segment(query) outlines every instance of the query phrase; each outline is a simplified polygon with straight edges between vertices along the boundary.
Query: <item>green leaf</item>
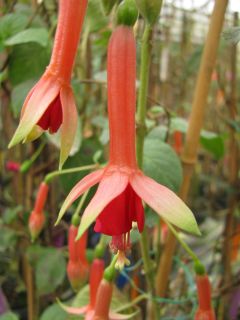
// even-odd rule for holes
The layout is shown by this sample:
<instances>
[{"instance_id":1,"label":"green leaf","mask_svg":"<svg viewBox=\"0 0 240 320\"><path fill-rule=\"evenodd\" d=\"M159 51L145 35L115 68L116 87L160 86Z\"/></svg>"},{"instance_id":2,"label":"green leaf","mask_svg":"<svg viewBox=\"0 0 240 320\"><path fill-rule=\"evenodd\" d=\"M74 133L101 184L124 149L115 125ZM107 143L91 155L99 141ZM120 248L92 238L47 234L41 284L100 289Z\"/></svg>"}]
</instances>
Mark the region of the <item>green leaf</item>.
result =
<instances>
[{"instance_id":1,"label":"green leaf","mask_svg":"<svg viewBox=\"0 0 240 320\"><path fill-rule=\"evenodd\" d=\"M35 43L29 43L27 44L23 44L14 46L11 53L9 57L9 76L10 80L14 86L22 82L26 81L30 79L39 78L44 71L49 61L49 52L48 50Z\"/></svg>"},{"instance_id":2,"label":"green leaf","mask_svg":"<svg viewBox=\"0 0 240 320\"><path fill-rule=\"evenodd\" d=\"M21 109L23 105L25 99L27 95L32 88L36 82L36 80L30 79L15 86L11 92L11 107L15 118L19 117Z\"/></svg>"},{"instance_id":3,"label":"green leaf","mask_svg":"<svg viewBox=\"0 0 240 320\"><path fill-rule=\"evenodd\" d=\"M143 167L146 174L158 182L168 187L175 192L179 190L182 180L182 169L180 161L174 150L167 144L161 141L159 136L154 135L150 133L145 139L144 148L144 160Z\"/></svg>"},{"instance_id":4,"label":"green leaf","mask_svg":"<svg viewBox=\"0 0 240 320\"><path fill-rule=\"evenodd\" d=\"M0 41L4 41L10 37L11 37L24 29L28 21L28 19L25 15L17 13L10 13L12 14L7 14L0 18Z\"/></svg>"},{"instance_id":5,"label":"green leaf","mask_svg":"<svg viewBox=\"0 0 240 320\"><path fill-rule=\"evenodd\" d=\"M90 32L99 32L100 29L102 29L107 26L108 22L108 20L104 15L101 9L101 4L99 0L91 0L88 2L88 6L87 13L86 22ZM97 16L96 13L96 12L98 12Z\"/></svg>"},{"instance_id":6,"label":"green leaf","mask_svg":"<svg viewBox=\"0 0 240 320\"><path fill-rule=\"evenodd\" d=\"M40 46L45 47L47 46L48 42L48 33L46 29L42 28L30 28L26 30L24 30L22 31L9 38L5 41L5 45L10 46L14 45L27 43L32 42L38 43Z\"/></svg>"},{"instance_id":7,"label":"green leaf","mask_svg":"<svg viewBox=\"0 0 240 320\"><path fill-rule=\"evenodd\" d=\"M2 315L0 315L0 320L19 320L19 318L16 314L11 312L8 312Z\"/></svg>"},{"instance_id":8,"label":"green leaf","mask_svg":"<svg viewBox=\"0 0 240 320\"><path fill-rule=\"evenodd\" d=\"M55 248L49 247L47 248L36 245L33 245L28 248L27 254L31 264L33 265L36 271L36 284L38 292L40 295L52 293L63 281L65 276L66 264L65 259L62 252Z\"/></svg>"},{"instance_id":9,"label":"green leaf","mask_svg":"<svg viewBox=\"0 0 240 320\"><path fill-rule=\"evenodd\" d=\"M187 132L188 124L187 120L183 118L177 117L175 117L171 119L170 128L171 132L179 131L185 133Z\"/></svg>"},{"instance_id":10,"label":"green leaf","mask_svg":"<svg viewBox=\"0 0 240 320\"><path fill-rule=\"evenodd\" d=\"M0 226L1 227L0 238L0 252L3 252L7 250L13 250L16 244L17 238L15 231L11 229L6 227Z\"/></svg>"},{"instance_id":11,"label":"green leaf","mask_svg":"<svg viewBox=\"0 0 240 320\"><path fill-rule=\"evenodd\" d=\"M218 160L224 156L225 151L224 144L224 140L222 136L215 133L203 130L201 132L201 136L200 141L203 147L212 154Z\"/></svg>"},{"instance_id":12,"label":"green leaf","mask_svg":"<svg viewBox=\"0 0 240 320\"><path fill-rule=\"evenodd\" d=\"M20 205L17 206L12 208L8 208L4 211L3 218L3 222L6 224L10 224L18 217L18 213L22 210L22 206Z\"/></svg>"},{"instance_id":13,"label":"green leaf","mask_svg":"<svg viewBox=\"0 0 240 320\"><path fill-rule=\"evenodd\" d=\"M51 320L56 319L61 320L65 320L69 319L69 317L67 313L57 304L53 304L46 309L44 311L40 318L40 320Z\"/></svg>"}]
</instances>

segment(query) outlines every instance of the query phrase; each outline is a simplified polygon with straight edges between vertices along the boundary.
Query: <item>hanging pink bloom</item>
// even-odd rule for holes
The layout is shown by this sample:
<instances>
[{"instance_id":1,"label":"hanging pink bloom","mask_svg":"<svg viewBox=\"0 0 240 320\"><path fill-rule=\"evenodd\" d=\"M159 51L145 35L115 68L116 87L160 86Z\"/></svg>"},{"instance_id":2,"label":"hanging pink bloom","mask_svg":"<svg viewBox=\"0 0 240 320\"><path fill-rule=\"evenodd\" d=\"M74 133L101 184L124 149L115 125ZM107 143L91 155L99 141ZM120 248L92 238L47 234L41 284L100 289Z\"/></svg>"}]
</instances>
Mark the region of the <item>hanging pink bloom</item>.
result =
<instances>
[{"instance_id":1,"label":"hanging pink bloom","mask_svg":"<svg viewBox=\"0 0 240 320\"><path fill-rule=\"evenodd\" d=\"M35 139L42 134L43 130L49 130L50 133L56 133L61 126L61 143L60 166L64 163L71 149L75 135L77 126L77 114L76 107L72 90L70 83L73 65L77 50L78 43L87 5L87 0L59 0L59 13L58 24L52 54L50 63L43 75L36 85L31 90L25 100L21 113L21 117L19 125L9 145L11 147L22 141L30 141Z\"/></svg>"},{"instance_id":2,"label":"hanging pink bloom","mask_svg":"<svg viewBox=\"0 0 240 320\"><path fill-rule=\"evenodd\" d=\"M58 222L71 204L89 188L99 183L97 192L83 213L79 229L79 237L96 219L95 231L112 236L112 241L110 245L114 252L126 252L130 247L130 240L129 235L133 222L137 223L139 231L142 232L144 225L144 212L142 200L147 204L164 219L182 229L193 233L200 234L193 214L180 198L165 186L159 184L144 174L137 166L135 150L135 112L136 92L135 88L136 72L136 52L135 41L132 28L119 25L113 33L109 43L107 68L108 80L108 105L110 136L110 158L107 166L88 175L75 186L67 197L59 213Z\"/></svg>"},{"instance_id":3,"label":"hanging pink bloom","mask_svg":"<svg viewBox=\"0 0 240 320\"><path fill-rule=\"evenodd\" d=\"M45 216L43 210L46 201L49 188L47 184L43 182L42 182L39 188L35 202L34 208L30 215L28 223L29 230L31 237L32 241L36 240L36 239L42 230L45 222Z\"/></svg>"},{"instance_id":4,"label":"hanging pink bloom","mask_svg":"<svg viewBox=\"0 0 240 320\"><path fill-rule=\"evenodd\" d=\"M87 235L87 231L76 241L78 227L71 225L68 232L68 242L69 260L67 266L67 272L68 278L74 290L79 290L86 281L88 276L88 271L89 267L86 258L86 249Z\"/></svg>"},{"instance_id":5,"label":"hanging pink bloom","mask_svg":"<svg viewBox=\"0 0 240 320\"><path fill-rule=\"evenodd\" d=\"M90 287L89 304L85 306L79 308L77 307L70 307L66 306L61 303L60 304L61 307L67 312L71 314L78 315L85 315L85 320L93 320L94 313L94 309L96 301L97 292L98 288L103 276L104 268L104 261L101 259L99 259L95 258L91 266L90 273L90 281L89 285Z\"/></svg>"}]
</instances>

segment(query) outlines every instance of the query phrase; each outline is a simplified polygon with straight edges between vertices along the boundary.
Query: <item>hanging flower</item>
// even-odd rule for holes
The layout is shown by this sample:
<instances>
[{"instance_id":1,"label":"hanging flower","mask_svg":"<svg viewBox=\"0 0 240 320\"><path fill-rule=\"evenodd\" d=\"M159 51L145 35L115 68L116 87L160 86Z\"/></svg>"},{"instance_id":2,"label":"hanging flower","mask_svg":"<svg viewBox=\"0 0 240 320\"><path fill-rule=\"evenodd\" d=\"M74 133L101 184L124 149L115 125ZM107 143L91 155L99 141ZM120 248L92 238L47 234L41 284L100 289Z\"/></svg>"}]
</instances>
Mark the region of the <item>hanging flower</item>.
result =
<instances>
[{"instance_id":1,"label":"hanging flower","mask_svg":"<svg viewBox=\"0 0 240 320\"><path fill-rule=\"evenodd\" d=\"M28 223L29 230L31 237L32 241L35 241L38 236L42 230L45 222L45 216L43 210L46 201L49 188L47 184L44 182L42 182L39 188L35 202L34 208L30 215Z\"/></svg>"},{"instance_id":2,"label":"hanging flower","mask_svg":"<svg viewBox=\"0 0 240 320\"><path fill-rule=\"evenodd\" d=\"M90 273L90 284L89 282L90 289L89 304L85 306L79 308L77 307L70 307L66 306L59 302L61 307L68 313L76 315L85 315L85 320L93 320L94 313L94 309L96 301L97 292L98 288L103 276L104 268L104 261L101 259L95 258L91 266Z\"/></svg>"},{"instance_id":3,"label":"hanging flower","mask_svg":"<svg viewBox=\"0 0 240 320\"><path fill-rule=\"evenodd\" d=\"M198 295L199 305L194 318L196 320L216 320L215 314L213 309L211 305L211 287L208 276L206 274L202 275L197 275L196 278L197 289Z\"/></svg>"},{"instance_id":4,"label":"hanging flower","mask_svg":"<svg viewBox=\"0 0 240 320\"><path fill-rule=\"evenodd\" d=\"M86 253L87 231L76 241L77 232L78 228L72 224L69 229L68 234L68 240L69 260L67 266L67 272L68 278L74 290L79 290L86 281L88 276L88 265L85 254Z\"/></svg>"},{"instance_id":5,"label":"hanging flower","mask_svg":"<svg viewBox=\"0 0 240 320\"><path fill-rule=\"evenodd\" d=\"M56 133L61 126L61 143L60 166L64 163L71 149L75 135L77 126L77 114L76 107L72 90L70 83L73 65L87 5L87 0L60 0L58 24L55 39L50 63L42 77L29 93L23 105L20 122L18 127L9 145L11 147L22 141L24 142L33 140L40 136L44 130L49 130L50 133Z\"/></svg>"},{"instance_id":6,"label":"hanging flower","mask_svg":"<svg viewBox=\"0 0 240 320\"><path fill-rule=\"evenodd\" d=\"M182 229L193 233L200 234L193 214L180 198L175 195L172 191L145 175L137 166L135 150L135 106L136 54L135 41L132 28L119 25L113 33L109 43L107 68L108 80L108 105L110 136L110 158L107 166L88 175L79 182L72 190L66 199L59 214L57 223L71 204L89 188L98 183L99 185L95 195L83 213L79 230L79 237L96 219L95 231L112 236L112 240L110 245L114 252L119 251L125 253L130 247L130 239L129 235L133 222L137 222L138 230L142 232L144 225L144 212L142 200L147 204L164 219Z\"/></svg>"}]
</instances>

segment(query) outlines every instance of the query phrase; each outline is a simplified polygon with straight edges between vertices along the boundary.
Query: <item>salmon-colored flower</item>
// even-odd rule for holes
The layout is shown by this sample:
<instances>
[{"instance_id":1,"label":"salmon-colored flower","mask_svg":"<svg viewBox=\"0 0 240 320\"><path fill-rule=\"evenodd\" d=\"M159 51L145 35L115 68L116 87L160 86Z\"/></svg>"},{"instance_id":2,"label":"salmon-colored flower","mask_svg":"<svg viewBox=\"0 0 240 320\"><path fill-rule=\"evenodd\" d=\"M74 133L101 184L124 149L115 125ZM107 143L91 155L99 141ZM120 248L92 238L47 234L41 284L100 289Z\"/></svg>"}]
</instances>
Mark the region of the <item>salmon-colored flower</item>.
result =
<instances>
[{"instance_id":1,"label":"salmon-colored flower","mask_svg":"<svg viewBox=\"0 0 240 320\"><path fill-rule=\"evenodd\" d=\"M32 241L35 241L38 236L42 230L45 222L45 216L43 210L46 201L49 188L47 184L43 182L42 182L39 188L35 202L34 208L30 215L28 225Z\"/></svg>"},{"instance_id":2,"label":"salmon-colored flower","mask_svg":"<svg viewBox=\"0 0 240 320\"><path fill-rule=\"evenodd\" d=\"M136 60L136 52L135 41L132 28L124 26L118 26L112 34L108 48L107 72L108 76L108 105L110 136L110 158L107 166L88 175L79 182L72 190L66 199L59 214L57 223L71 204L89 188L98 183L99 185L95 195L83 213L79 229L79 237L96 219L95 231L112 236L111 248L115 251L127 251L130 246L129 235L133 222L137 222L139 231L142 232L144 225L144 212L142 200L160 215L164 219L188 232L200 234L193 214L180 198L175 195L172 191L145 175L137 166L135 150L135 100Z\"/></svg>"},{"instance_id":3,"label":"salmon-colored flower","mask_svg":"<svg viewBox=\"0 0 240 320\"><path fill-rule=\"evenodd\" d=\"M21 117L19 125L9 145L11 147L22 141L24 142L36 139L45 130L49 130L50 133L56 133L61 126L61 144L60 165L62 165L68 156L75 136L77 125L77 114L76 107L72 90L70 83L72 70L77 48L87 5L87 0L60 0L58 24L54 44L50 63L42 77L29 93L24 103L21 113Z\"/></svg>"},{"instance_id":4,"label":"salmon-colored flower","mask_svg":"<svg viewBox=\"0 0 240 320\"><path fill-rule=\"evenodd\" d=\"M88 264L85 253L86 253L87 231L76 241L78 227L71 225L68 232L68 240L69 260L67 266L67 272L68 278L74 290L79 290L86 281L88 276Z\"/></svg>"},{"instance_id":5,"label":"salmon-colored flower","mask_svg":"<svg viewBox=\"0 0 240 320\"><path fill-rule=\"evenodd\" d=\"M67 312L71 314L78 315L85 315L85 320L93 320L94 313L94 309L96 301L97 292L98 288L103 276L104 268L104 261L101 259L99 259L95 258L91 266L90 272L89 295L89 304L85 306L78 308L80 307L69 307L60 303L60 306Z\"/></svg>"},{"instance_id":6,"label":"salmon-colored flower","mask_svg":"<svg viewBox=\"0 0 240 320\"><path fill-rule=\"evenodd\" d=\"M211 305L211 287L208 276L206 274L202 275L197 275L196 278L197 289L198 295L199 305L194 318L196 320L216 320L215 314L213 309Z\"/></svg>"}]
</instances>

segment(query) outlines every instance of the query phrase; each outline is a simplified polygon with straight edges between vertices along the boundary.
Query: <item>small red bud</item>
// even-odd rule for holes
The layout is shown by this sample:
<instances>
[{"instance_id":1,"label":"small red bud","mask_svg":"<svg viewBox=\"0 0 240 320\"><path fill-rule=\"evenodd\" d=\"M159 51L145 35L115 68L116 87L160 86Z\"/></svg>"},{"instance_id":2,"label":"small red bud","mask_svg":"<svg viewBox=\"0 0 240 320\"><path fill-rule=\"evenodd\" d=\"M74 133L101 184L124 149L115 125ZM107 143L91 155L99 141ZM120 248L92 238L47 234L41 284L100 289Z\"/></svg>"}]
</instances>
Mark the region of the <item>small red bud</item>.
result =
<instances>
[{"instance_id":1,"label":"small red bud","mask_svg":"<svg viewBox=\"0 0 240 320\"><path fill-rule=\"evenodd\" d=\"M32 241L33 242L34 242L42 230L45 222L45 215L41 212L32 211L30 215L28 225Z\"/></svg>"},{"instance_id":2,"label":"small red bud","mask_svg":"<svg viewBox=\"0 0 240 320\"><path fill-rule=\"evenodd\" d=\"M15 172L19 172L20 168L20 164L18 162L12 161L7 161L6 164L6 169L9 171Z\"/></svg>"},{"instance_id":3,"label":"small red bud","mask_svg":"<svg viewBox=\"0 0 240 320\"><path fill-rule=\"evenodd\" d=\"M97 293L98 288L101 281L103 277L104 269L104 261L101 259L99 259L95 258L91 266L90 275L90 306L93 308L95 306Z\"/></svg>"},{"instance_id":4,"label":"small red bud","mask_svg":"<svg viewBox=\"0 0 240 320\"><path fill-rule=\"evenodd\" d=\"M67 266L67 273L69 281L71 284L72 288L76 291L78 291L85 283L88 277L88 265L81 263L81 261L73 261L69 260Z\"/></svg>"},{"instance_id":5,"label":"small red bud","mask_svg":"<svg viewBox=\"0 0 240 320\"><path fill-rule=\"evenodd\" d=\"M108 320L109 318L110 305L111 303L113 288L113 284L104 279L102 279L99 286L97 293L95 308L95 312L94 319L92 320Z\"/></svg>"},{"instance_id":6,"label":"small red bud","mask_svg":"<svg viewBox=\"0 0 240 320\"><path fill-rule=\"evenodd\" d=\"M197 275L196 277L196 281L198 294L199 306L196 312L194 320L216 320L215 314L213 309L211 305L211 287L208 276L206 274L204 275Z\"/></svg>"},{"instance_id":7,"label":"small red bud","mask_svg":"<svg viewBox=\"0 0 240 320\"><path fill-rule=\"evenodd\" d=\"M177 154L180 154L182 150L183 143L182 138L182 132L178 131L175 131L173 135L174 140L174 144L173 147Z\"/></svg>"},{"instance_id":8,"label":"small red bud","mask_svg":"<svg viewBox=\"0 0 240 320\"><path fill-rule=\"evenodd\" d=\"M34 209L34 211L38 212L42 212L46 201L49 188L47 184L44 182L43 181L40 185L35 202Z\"/></svg>"}]
</instances>

